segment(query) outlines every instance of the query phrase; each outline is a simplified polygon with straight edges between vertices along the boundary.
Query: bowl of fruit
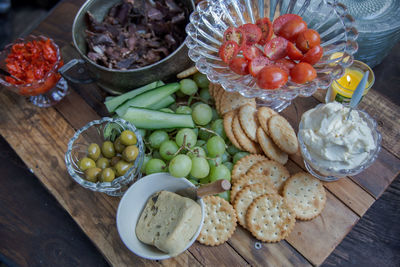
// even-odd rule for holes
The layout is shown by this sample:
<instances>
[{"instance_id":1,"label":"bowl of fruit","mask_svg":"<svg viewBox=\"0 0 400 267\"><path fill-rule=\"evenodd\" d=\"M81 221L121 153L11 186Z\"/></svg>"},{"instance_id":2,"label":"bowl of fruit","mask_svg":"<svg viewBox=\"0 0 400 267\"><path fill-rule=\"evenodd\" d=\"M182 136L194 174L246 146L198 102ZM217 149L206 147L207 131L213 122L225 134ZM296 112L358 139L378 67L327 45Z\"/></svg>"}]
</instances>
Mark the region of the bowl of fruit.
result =
<instances>
[{"instance_id":1,"label":"bowl of fruit","mask_svg":"<svg viewBox=\"0 0 400 267\"><path fill-rule=\"evenodd\" d=\"M233 0L213 1L207 0L198 4L196 11L191 14L189 23L186 28L187 35L186 44L189 49L189 56L196 64L197 69L206 75L210 81L221 84L224 89L230 92L236 91L246 97L255 97L268 106L280 111L289 105L291 100L298 96L310 96L319 88L324 89L328 88L332 81L342 76L345 68L353 62L353 54L359 49L356 40L358 33L354 26L354 20L346 11L345 7L335 1L322 0L318 1L292 0L281 1L267 0L262 1L248 0Z\"/></svg>"},{"instance_id":2,"label":"bowl of fruit","mask_svg":"<svg viewBox=\"0 0 400 267\"><path fill-rule=\"evenodd\" d=\"M67 151L65 155L65 160L68 172L74 180L82 186L93 191L102 192L114 196L120 196L126 191L131 183L141 178L140 168L142 167L144 146L141 135L134 125L120 118L106 118L99 120L92 121L77 131L73 137L69 141Z\"/></svg>"}]
</instances>

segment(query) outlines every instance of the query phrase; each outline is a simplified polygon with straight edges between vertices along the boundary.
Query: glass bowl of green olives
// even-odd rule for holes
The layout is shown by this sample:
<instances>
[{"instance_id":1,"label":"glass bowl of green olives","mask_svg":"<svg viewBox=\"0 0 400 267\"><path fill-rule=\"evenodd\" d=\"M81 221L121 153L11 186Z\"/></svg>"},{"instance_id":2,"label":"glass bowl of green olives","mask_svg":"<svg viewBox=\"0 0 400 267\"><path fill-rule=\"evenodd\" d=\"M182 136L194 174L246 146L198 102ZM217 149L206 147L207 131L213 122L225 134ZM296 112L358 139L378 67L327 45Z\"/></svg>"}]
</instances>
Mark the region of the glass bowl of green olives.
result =
<instances>
[{"instance_id":1,"label":"glass bowl of green olives","mask_svg":"<svg viewBox=\"0 0 400 267\"><path fill-rule=\"evenodd\" d=\"M134 125L120 118L111 118L105 117L100 120L96 120L89 123L77 131L68 144L68 149L65 156L65 160L68 172L74 180L82 186L93 191L105 193L112 196L121 196L128 188L133 183L141 178L140 169L142 165L144 156L144 146L141 135Z\"/></svg>"}]
</instances>

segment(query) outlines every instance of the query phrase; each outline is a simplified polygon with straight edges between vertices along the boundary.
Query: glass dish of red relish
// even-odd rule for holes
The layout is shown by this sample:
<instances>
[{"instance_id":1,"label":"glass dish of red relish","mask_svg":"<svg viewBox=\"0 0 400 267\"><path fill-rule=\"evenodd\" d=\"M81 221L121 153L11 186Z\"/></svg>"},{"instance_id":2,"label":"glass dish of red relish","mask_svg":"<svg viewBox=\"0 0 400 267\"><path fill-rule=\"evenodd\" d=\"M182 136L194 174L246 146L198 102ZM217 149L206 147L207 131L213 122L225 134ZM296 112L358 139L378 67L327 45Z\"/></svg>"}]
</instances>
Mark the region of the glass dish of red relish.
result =
<instances>
[{"instance_id":1,"label":"glass dish of red relish","mask_svg":"<svg viewBox=\"0 0 400 267\"><path fill-rule=\"evenodd\" d=\"M63 62L59 48L52 39L44 36L35 36L31 35L25 38L19 38L13 43L6 46L4 50L0 52L0 68L7 71L12 76L0 76L0 86L10 90L18 94L30 97L30 101L35 105L41 107L49 107L60 101L66 94L68 89L68 85L58 72L58 69L63 66Z\"/></svg>"}]
</instances>

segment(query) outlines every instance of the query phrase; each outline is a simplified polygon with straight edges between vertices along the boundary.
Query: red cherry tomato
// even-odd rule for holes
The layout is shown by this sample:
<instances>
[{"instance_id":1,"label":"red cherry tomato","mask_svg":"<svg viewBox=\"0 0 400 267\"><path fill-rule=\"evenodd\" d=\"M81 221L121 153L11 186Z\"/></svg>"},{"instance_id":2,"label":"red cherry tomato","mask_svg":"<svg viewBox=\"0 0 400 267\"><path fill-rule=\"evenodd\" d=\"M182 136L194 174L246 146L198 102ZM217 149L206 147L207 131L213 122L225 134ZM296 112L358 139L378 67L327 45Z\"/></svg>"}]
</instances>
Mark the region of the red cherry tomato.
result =
<instances>
[{"instance_id":1,"label":"red cherry tomato","mask_svg":"<svg viewBox=\"0 0 400 267\"><path fill-rule=\"evenodd\" d=\"M303 58L303 54L292 42L288 42L287 49L287 55L288 55L290 59L295 60L301 60Z\"/></svg>"},{"instance_id":2,"label":"red cherry tomato","mask_svg":"<svg viewBox=\"0 0 400 267\"><path fill-rule=\"evenodd\" d=\"M262 33L261 29L255 25L251 23L247 23L247 24L242 25L238 28L241 29L243 31L246 39L246 44L250 45L255 44L261 39Z\"/></svg>"},{"instance_id":3,"label":"red cherry tomato","mask_svg":"<svg viewBox=\"0 0 400 267\"><path fill-rule=\"evenodd\" d=\"M245 75L249 74L248 66L248 62L245 58L241 57L234 57L229 64L230 69L237 74L241 75Z\"/></svg>"},{"instance_id":4,"label":"red cherry tomato","mask_svg":"<svg viewBox=\"0 0 400 267\"><path fill-rule=\"evenodd\" d=\"M224 41L235 41L239 46L240 47L244 44L245 40L244 32L240 29L233 27L229 27L224 33Z\"/></svg>"},{"instance_id":5,"label":"red cherry tomato","mask_svg":"<svg viewBox=\"0 0 400 267\"><path fill-rule=\"evenodd\" d=\"M296 40L296 46L304 53L305 53L310 49L318 45L320 45L320 35L315 30L311 29L307 29L307 30L299 34Z\"/></svg>"},{"instance_id":6,"label":"red cherry tomato","mask_svg":"<svg viewBox=\"0 0 400 267\"><path fill-rule=\"evenodd\" d=\"M268 65L274 64L272 63L274 62L268 59L268 58L263 56L259 56L251 60L248 65L249 70L250 74L254 77L258 76L257 75L261 70L263 68Z\"/></svg>"},{"instance_id":7,"label":"red cherry tomato","mask_svg":"<svg viewBox=\"0 0 400 267\"><path fill-rule=\"evenodd\" d=\"M301 84L311 81L316 78L317 74L316 75L316 71L310 64L303 62L299 62L290 72L291 80L296 83Z\"/></svg>"},{"instance_id":8,"label":"red cherry tomato","mask_svg":"<svg viewBox=\"0 0 400 267\"><path fill-rule=\"evenodd\" d=\"M279 36L281 36L285 38L290 41L295 41L297 37L299 34L307 29L307 23L302 20L294 19L290 21L283 25L279 31Z\"/></svg>"},{"instance_id":9,"label":"red cherry tomato","mask_svg":"<svg viewBox=\"0 0 400 267\"><path fill-rule=\"evenodd\" d=\"M277 60L286 56L287 52L287 46L288 42L285 38L281 37L275 37L267 43L264 47L264 52L267 57L272 60Z\"/></svg>"},{"instance_id":10,"label":"red cherry tomato","mask_svg":"<svg viewBox=\"0 0 400 267\"><path fill-rule=\"evenodd\" d=\"M317 63L321 58L323 54L323 49L320 45L316 45L318 46L315 46L309 50L308 51L301 60L301 62L305 62L310 64L313 65Z\"/></svg>"},{"instance_id":11,"label":"red cherry tomato","mask_svg":"<svg viewBox=\"0 0 400 267\"><path fill-rule=\"evenodd\" d=\"M226 41L226 42L222 44L219 50L219 55L222 60L226 63L228 63L238 54L239 50L240 49L238 44L234 41Z\"/></svg>"},{"instance_id":12,"label":"red cherry tomato","mask_svg":"<svg viewBox=\"0 0 400 267\"><path fill-rule=\"evenodd\" d=\"M269 65L260 70L260 71L257 76L257 84L260 88L267 89L275 89L279 88L284 85L285 85L288 79L288 74L283 70L279 67L274 65Z\"/></svg>"},{"instance_id":13,"label":"red cherry tomato","mask_svg":"<svg viewBox=\"0 0 400 267\"><path fill-rule=\"evenodd\" d=\"M246 59L251 60L259 56L263 56L263 51L257 47L253 45L244 45L242 49L242 51L243 55Z\"/></svg>"},{"instance_id":14,"label":"red cherry tomato","mask_svg":"<svg viewBox=\"0 0 400 267\"><path fill-rule=\"evenodd\" d=\"M301 21L302 19L303 18L299 16L294 14L284 14L275 19L273 23L273 30L275 34L275 35L279 35L279 32L283 25L284 25L290 21L294 20L298 20Z\"/></svg>"},{"instance_id":15,"label":"red cherry tomato","mask_svg":"<svg viewBox=\"0 0 400 267\"><path fill-rule=\"evenodd\" d=\"M256 21L256 25L261 29L262 33L262 35L260 41L258 42L260 45L264 45L271 39L273 34L272 25L271 21L266 17L267 18L263 18Z\"/></svg>"},{"instance_id":16,"label":"red cherry tomato","mask_svg":"<svg viewBox=\"0 0 400 267\"><path fill-rule=\"evenodd\" d=\"M286 58L283 58L276 61L275 64L276 65L280 67L284 70L289 74L291 69L295 67L296 65L296 63L295 62L291 60Z\"/></svg>"}]
</instances>

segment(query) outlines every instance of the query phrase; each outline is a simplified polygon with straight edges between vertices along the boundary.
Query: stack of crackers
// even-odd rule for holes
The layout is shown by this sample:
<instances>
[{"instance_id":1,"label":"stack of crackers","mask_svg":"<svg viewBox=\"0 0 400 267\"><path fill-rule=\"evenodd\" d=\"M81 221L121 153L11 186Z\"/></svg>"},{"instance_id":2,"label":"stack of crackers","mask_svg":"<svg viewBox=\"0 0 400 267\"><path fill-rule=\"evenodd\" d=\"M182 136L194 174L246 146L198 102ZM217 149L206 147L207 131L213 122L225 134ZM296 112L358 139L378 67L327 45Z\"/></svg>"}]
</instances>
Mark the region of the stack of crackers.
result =
<instances>
[{"instance_id":1,"label":"stack of crackers","mask_svg":"<svg viewBox=\"0 0 400 267\"><path fill-rule=\"evenodd\" d=\"M236 92L226 92L220 85L214 84L210 84L210 94L215 100L216 109L224 120L224 129L227 136L233 145L242 150L253 154L264 153L269 159L274 160L282 164L286 163L288 159L288 155L296 153L299 147L296 135L293 128L286 119L273 110L267 107L257 107L256 102L254 98L246 98Z\"/></svg>"},{"instance_id":2,"label":"stack of crackers","mask_svg":"<svg viewBox=\"0 0 400 267\"><path fill-rule=\"evenodd\" d=\"M227 136L233 145L252 154L242 158L234 166L232 172L231 204L220 197L210 196L203 198L205 205L205 213L204 225L198 238L199 243L213 246L221 244L228 240L235 231L237 222L252 233L257 239L266 242L277 242L287 237L293 228L296 220L311 220L320 214L325 206L326 194L322 183L308 173L302 172L290 176L289 172L283 165L288 161L288 154L297 153L298 145L296 134L287 120L268 107L257 108L255 99L246 98L237 93L228 93L218 85L210 84L210 94L214 97L217 110L224 119L224 126Z\"/></svg>"}]
</instances>

